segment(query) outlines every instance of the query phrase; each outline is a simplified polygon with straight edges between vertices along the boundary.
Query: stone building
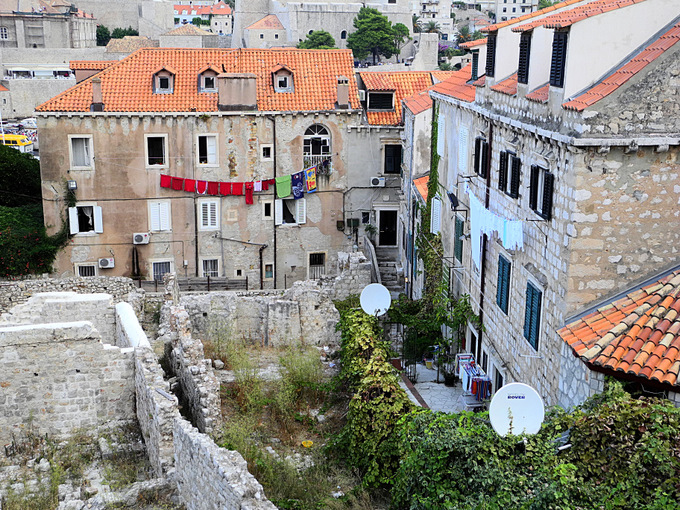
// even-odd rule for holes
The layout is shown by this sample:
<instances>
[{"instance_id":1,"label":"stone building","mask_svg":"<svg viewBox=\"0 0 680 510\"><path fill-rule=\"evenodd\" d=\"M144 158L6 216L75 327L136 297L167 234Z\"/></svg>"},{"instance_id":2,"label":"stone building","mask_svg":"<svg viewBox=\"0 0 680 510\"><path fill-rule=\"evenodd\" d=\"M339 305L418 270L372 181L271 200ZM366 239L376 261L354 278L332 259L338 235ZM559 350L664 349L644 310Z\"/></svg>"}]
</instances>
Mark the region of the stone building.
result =
<instances>
[{"instance_id":1,"label":"stone building","mask_svg":"<svg viewBox=\"0 0 680 510\"><path fill-rule=\"evenodd\" d=\"M233 16L231 7L223 2L219 1L216 3L212 3L203 4L199 3L175 4L173 9L174 15L175 27L192 23L193 19L197 17L202 19L205 22L210 21L210 29L213 33L227 35L232 34Z\"/></svg>"},{"instance_id":2,"label":"stone building","mask_svg":"<svg viewBox=\"0 0 680 510\"><path fill-rule=\"evenodd\" d=\"M251 288L289 287L293 281L335 272L338 251L351 251L353 240L345 230L345 193L351 186L349 159L355 149L348 141L348 126L360 124L362 113L355 80L348 80L353 71L352 54L346 50L238 50L149 48L140 50L37 108L46 227L53 233L67 220L72 236L69 245L56 257L55 272L61 275L78 274L135 275L157 279L169 271L184 276L225 276L249 279ZM317 168L317 190L297 199L281 190L277 195L270 180L288 176L313 167ZM69 208L64 200L67 180L77 187L75 203Z\"/></svg>"},{"instance_id":3,"label":"stone building","mask_svg":"<svg viewBox=\"0 0 680 510\"><path fill-rule=\"evenodd\" d=\"M210 48L227 47L228 40L224 37L205 30L189 23L177 27L164 34L159 35L159 46L167 48Z\"/></svg>"},{"instance_id":4,"label":"stone building","mask_svg":"<svg viewBox=\"0 0 680 510\"><path fill-rule=\"evenodd\" d=\"M680 174L679 169L680 135L678 89L680 53L680 5L671 0L649 0L639 3L598 0L587 2L570 1L488 27L485 74L473 82L477 93L470 103L444 91L431 91L439 116L439 180L442 204L449 193L456 207L441 209L441 228L446 258L459 267L458 292L469 293L476 312L482 317L486 332L468 330L466 347L492 377L494 389L509 381L523 381L535 387L548 404L573 405L590 395L595 387L583 385L576 388L569 382L590 377L580 364L568 363L562 355L564 342L556 332L587 311L609 303L617 295L667 272L678 264Z\"/></svg>"}]
</instances>

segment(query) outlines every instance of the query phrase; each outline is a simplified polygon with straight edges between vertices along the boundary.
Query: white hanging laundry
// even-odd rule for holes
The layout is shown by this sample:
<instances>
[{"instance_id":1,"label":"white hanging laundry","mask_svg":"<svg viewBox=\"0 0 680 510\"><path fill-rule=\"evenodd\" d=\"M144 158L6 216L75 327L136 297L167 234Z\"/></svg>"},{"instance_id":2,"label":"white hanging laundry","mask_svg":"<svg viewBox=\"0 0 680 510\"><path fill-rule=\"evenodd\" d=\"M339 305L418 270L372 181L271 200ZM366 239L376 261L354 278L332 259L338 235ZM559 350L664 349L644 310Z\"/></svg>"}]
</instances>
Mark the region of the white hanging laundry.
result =
<instances>
[{"instance_id":1,"label":"white hanging laundry","mask_svg":"<svg viewBox=\"0 0 680 510\"><path fill-rule=\"evenodd\" d=\"M481 226L483 222L484 211L486 210L481 202L477 198L467 184L466 187L466 191L469 197L470 209L470 229L471 255L473 262L478 269L481 264L481 245L480 247L482 233Z\"/></svg>"}]
</instances>

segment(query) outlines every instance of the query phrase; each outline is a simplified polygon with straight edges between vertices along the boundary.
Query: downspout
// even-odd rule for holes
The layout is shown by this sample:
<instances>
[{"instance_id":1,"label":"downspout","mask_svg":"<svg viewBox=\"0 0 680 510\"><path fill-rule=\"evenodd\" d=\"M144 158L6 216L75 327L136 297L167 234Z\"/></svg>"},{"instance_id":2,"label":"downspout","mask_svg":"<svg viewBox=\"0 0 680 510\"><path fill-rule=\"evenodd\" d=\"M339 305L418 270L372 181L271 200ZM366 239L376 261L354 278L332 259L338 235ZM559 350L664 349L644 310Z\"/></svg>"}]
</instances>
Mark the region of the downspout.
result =
<instances>
[{"instance_id":1,"label":"downspout","mask_svg":"<svg viewBox=\"0 0 680 510\"><path fill-rule=\"evenodd\" d=\"M193 197L193 205L194 227L195 258L195 276L200 277L199 268L199 250L198 227L197 197L194 192ZM196 179L196 167L195 163L196 159L196 144L192 142L192 158L191 162L193 179ZM192 125L192 140L195 140L195 133ZM185 268L185 276L187 273L187 268Z\"/></svg>"},{"instance_id":2,"label":"downspout","mask_svg":"<svg viewBox=\"0 0 680 510\"><path fill-rule=\"evenodd\" d=\"M480 296L479 299L480 306L479 313L480 323L483 324L484 316L484 300L485 284L486 260L488 236L484 234L482 243L481 274ZM485 208L489 210L490 200L491 172L491 162L493 138L493 125L490 121L489 130L487 155L487 159L489 163L489 167L487 168L485 198ZM478 349L481 349L481 336L482 332L480 330Z\"/></svg>"},{"instance_id":3,"label":"downspout","mask_svg":"<svg viewBox=\"0 0 680 510\"><path fill-rule=\"evenodd\" d=\"M266 247L266 245L259 247L259 253L260 273L260 290L263 290L264 268L263 265L263 251Z\"/></svg>"},{"instance_id":4,"label":"downspout","mask_svg":"<svg viewBox=\"0 0 680 510\"><path fill-rule=\"evenodd\" d=\"M272 211L272 215L274 219L273 226L273 265L274 287L276 290L277 286L278 275L277 268L277 242L276 207L275 205L276 201L276 184L274 184L274 200L272 203L273 210ZM277 170L277 156L276 133L276 117L274 116L266 115L265 117L272 121L273 135L273 145L272 149L273 153L273 178L276 178ZM260 261L261 277L263 272L262 259L262 248L260 251ZM261 287L262 285L262 277L261 279Z\"/></svg>"}]
</instances>

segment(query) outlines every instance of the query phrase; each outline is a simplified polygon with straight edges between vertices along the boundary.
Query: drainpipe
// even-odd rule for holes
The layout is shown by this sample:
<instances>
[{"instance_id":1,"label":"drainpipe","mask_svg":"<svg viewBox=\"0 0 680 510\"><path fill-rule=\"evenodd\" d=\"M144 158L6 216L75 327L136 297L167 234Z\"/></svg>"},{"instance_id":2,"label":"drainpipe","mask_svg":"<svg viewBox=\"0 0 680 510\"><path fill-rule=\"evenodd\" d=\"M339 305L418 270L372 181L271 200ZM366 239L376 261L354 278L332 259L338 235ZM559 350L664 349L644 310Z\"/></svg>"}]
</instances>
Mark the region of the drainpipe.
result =
<instances>
[{"instance_id":1,"label":"drainpipe","mask_svg":"<svg viewBox=\"0 0 680 510\"><path fill-rule=\"evenodd\" d=\"M264 245L259 248L259 253L260 275L260 290L263 290L264 268L263 263L263 251L266 247L266 245Z\"/></svg>"},{"instance_id":2,"label":"drainpipe","mask_svg":"<svg viewBox=\"0 0 680 510\"><path fill-rule=\"evenodd\" d=\"M276 199L276 185L274 185L274 200L272 203L273 210L272 211L272 216L274 217L273 234L273 252L274 250L273 263L274 288L277 288L278 273L277 270L277 235L275 211L276 211L275 203ZM266 115L265 117L272 121L273 135L273 145L272 149L273 153L273 178L276 178L277 168L277 157L276 134L276 117L274 116ZM261 273L263 269L262 260L262 250L260 250L260 254L261 260L260 259ZM262 277L261 279L261 287L262 285Z\"/></svg>"},{"instance_id":3,"label":"drainpipe","mask_svg":"<svg viewBox=\"0 0 680 510\"><path fill-rule=\"evenodd\" d=\"M480 323L483 324L484 318L484 300L485 284L486 262L488 236L484 234L482 243L481 274L480 296L479 298L480 308L479 313ZM489 168L487 168L485 198L485 208L489 210L490 198L491 174L491 161L493 141L493 126L490 121L489 130L487 156L489 163ZM480 331L478 346L478 349L481 350L482 338L482 332Z\"/></svg>"}]
</instances>

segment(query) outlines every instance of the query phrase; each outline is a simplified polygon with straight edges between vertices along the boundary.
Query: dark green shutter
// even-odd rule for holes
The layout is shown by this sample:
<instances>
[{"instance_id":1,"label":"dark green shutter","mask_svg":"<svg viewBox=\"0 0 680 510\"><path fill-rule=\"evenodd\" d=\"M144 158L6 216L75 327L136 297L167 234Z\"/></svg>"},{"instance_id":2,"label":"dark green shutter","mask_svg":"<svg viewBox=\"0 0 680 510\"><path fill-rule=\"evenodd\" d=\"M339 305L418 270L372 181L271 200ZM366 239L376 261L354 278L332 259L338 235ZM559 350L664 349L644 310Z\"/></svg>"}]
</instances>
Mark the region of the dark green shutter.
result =
<instances>
[{"instance_id":1,"label":"dark green shutter","mask_svg":"<svg viewBox=\"0 0 680 510\"><path fill-rule=\"evenodd\" d=\"M480 164L481 160L482 144L482 138L476 138L475 141L474 164L474 170L476 174L481 174Z\"/></svg>"},{"instance_id":2,"label":"dark green shutter","mask_svg":"<svg viewBox=\"0 0 680 510\"><path fill-rule=\"evenodd\" d=\"M517 78L518 83L524 84L528 84L529 65L532 31L523 32L520 37L519 60Z\"/></svg>"},{"instance_id":3,"label":"dark green shutter","mask_svg":"<svg viewBox=\"0 0 680 510\"><path fill-rule=\"evenodd\" d=\"M486 67L485 72L488 77L493 77L495 72L495 61L496 45L497 33L492 33L488 34L487 39L487 46Z\"/></svg>"},{"instance_id":4,"label":"dark green shutter","mask_svg":"<svg viewBox=\"0 0 680 510\"><path fill-rule=\"evenodd\" d=\"M542 203L541 216L547 220L550 220L552 216L552 207L554 187L554 174L545 171L544 177L544 181Z\"/></svg>"},{"instance_id":5,"label":"dark green shutter","mask_svg":"<svg viewBox=\"0 0 680 510\"><path fill-rule=\"evenodd\" d=\"M508 152L504 151L500 153L499 175L498 188L505 192L507 187L508 158L509 156Z\"/></svg>"},{"instance_id":6,"label":"dark green shutter","mask_svg":"<svg viewBox=\"0 0 680 510\"><path fill-rule=\"evenodd\" d=\"M538 350L538 342L540 326L540 312L541 308L542 292L538 289L529 281L527 285L524 333L524 337L527 339L534 349Z\"/></svg>"},{"instance_id":7,"label":"dark green shutter","mask_svg":"<svg viewBox=\"0 0 680 510\"><path fill-rule=\"evenodd\" d=\"M471 81L472 80L474 81L478 79L479 56L479 51L473 51L472 56Z\"/></svg>"},{"instance_id":8,"label":"dark green shutter","mask_svg":"<svg viewBox=\"0 0 680 510\"><path fill-rule=\"evenodd\" d=\"M564 76L566 60L567 42L568 32L556 32L554 33L550 75L550 85L555 87L562 88L564 84Z\"/></svg>"},{"instance_id":9,"label":"dark green shutter","mask_svg":"<svg viewBox=\"0 0 680 510\"><path fill-rule=\"evenodd\" d=\"M531 168L530 181L530 208L535 211L537 211L538 203L538 186L541 168L533 164Z\"/></svg>"},{"instance_id":10,"label":"dark green shutter","mask_svg":"<svg viewBox=\"0 0 680 510\"><path fill-rule=\"evenodd\" d=\"M510 184L510 193L509 193L512 198L518 198L519 194L520 175L521 169L521 158L514 156L512 158L512 164Z\"/></svg>"},{"instance_id":11,"label":"dark green shutter","mask_svg":"<svg viewBox=\"0 0 680 510\"><path fill-rule=\"evenodd\" d=\"M481 145L481 149L482 153L481 156L481 162L480 177L486 178L488 174L490 166L489 155L489 143L482 139Z\"/></svg>"},{"instance_id":12,"label":"dark green shutter","mask_svg":"<svg viewBox=\"0 0 680 510\"><path fill-rule=\"evenodd\" d=\"M502 311L506 314L508 313L509 289L510 285L510 279L511 263L501 255L499 255L498 270L497 299L497 304Z\"/></svg>"},{"instance_id":13,"label":"dark green shutter","mask_svg":"<svg viewBox=\"0 0 680 510\"><path fill-rule=\"evenodd\" d=\"M464 224L462 219L456 217L455 222L455 228L454 251L454 255L457 260L462 262L462 255L463 243L462 239L463 233L463 228Z\"/></svg>"}]
</instances>

